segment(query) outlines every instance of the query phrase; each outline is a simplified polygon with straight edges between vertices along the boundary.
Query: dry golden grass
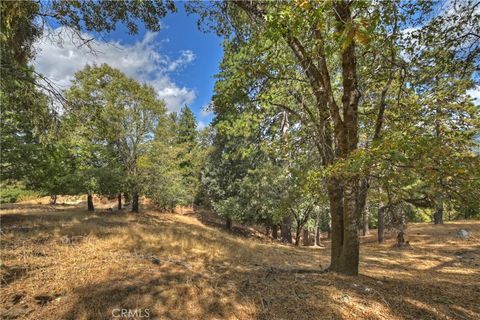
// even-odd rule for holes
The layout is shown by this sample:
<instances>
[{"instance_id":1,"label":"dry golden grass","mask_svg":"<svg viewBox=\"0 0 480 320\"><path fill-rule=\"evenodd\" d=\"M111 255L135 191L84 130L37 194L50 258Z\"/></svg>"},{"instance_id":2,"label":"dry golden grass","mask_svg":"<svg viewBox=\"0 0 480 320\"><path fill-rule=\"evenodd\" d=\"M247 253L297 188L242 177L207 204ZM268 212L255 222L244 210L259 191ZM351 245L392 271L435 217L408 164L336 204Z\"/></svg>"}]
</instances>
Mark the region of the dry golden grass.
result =
<instances>
[{"instance_id":1,"label":"dry golden grass","mask_svg":"<svg viewBox=\"0 0 480 320\"><path fill-rule=\"evenodd\" d=\"M6 207L1 212L1 274L2 288L0 296L2 318L41 319L112 319L113 308L149 309L152 319L480 319L480 281L480 221L468 221L449 223L443 226L421 224L409 226L407 237L412 246L411 250L392 249L393 239L382 245L377 244L373 235L362 239L360 276L352 278L333 274L298 274L279 271L288 268L316 268L328 266L329 248L297 247L277 243L266 239L253 239L226 232L212 225L216 222L202 216L166 214L149 211L139 214L101 211L90 213L73 206L50 206L33 202ZM462 228L472 231L474 236L468 240L457 240L453 233Z\"/></svg>"}]
</instances>

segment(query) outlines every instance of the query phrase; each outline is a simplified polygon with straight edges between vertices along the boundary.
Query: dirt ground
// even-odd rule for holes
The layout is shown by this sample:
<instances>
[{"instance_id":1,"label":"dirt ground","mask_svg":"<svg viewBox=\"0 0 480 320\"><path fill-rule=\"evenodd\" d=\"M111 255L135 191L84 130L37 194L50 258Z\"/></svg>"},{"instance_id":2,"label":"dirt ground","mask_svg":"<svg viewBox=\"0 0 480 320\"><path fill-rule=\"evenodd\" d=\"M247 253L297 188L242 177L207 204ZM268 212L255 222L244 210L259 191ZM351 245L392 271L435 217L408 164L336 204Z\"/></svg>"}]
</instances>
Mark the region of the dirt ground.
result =
<instances>
[{"instance_id":1,"label":"dirt ground","mask_svg":"<svg viewBox=\"0 0 480 320\"><path fill-rule=\"evenodd\" d=\"M221 222L204 213L181 210L182 214L168 214L151 211L136 214L106 210L111 205L105 201L94 213L86 212L75 199L65 200L56 206L49 206L46 201L34 201L13 205L3 205L1 211L1 268L0 319L121 319L119 310L130 310L130 319L162 319L480 319L480 221L449 222L442 226L423 224L410 225L406 233L411 249L395 249L391 237L382 246L376 243L374 234L362 238L360 277L346 277L331 273L311 273L303 274L284 271L295 268L326 268L329 260L329 243L323 239L325 247L296 247L275 242L258 235L254 230L239 228L242 234L226 232L217 225ZM456 239L455 234L460 228L473 232L468 240Z\"/></svg>"}]
</instances>

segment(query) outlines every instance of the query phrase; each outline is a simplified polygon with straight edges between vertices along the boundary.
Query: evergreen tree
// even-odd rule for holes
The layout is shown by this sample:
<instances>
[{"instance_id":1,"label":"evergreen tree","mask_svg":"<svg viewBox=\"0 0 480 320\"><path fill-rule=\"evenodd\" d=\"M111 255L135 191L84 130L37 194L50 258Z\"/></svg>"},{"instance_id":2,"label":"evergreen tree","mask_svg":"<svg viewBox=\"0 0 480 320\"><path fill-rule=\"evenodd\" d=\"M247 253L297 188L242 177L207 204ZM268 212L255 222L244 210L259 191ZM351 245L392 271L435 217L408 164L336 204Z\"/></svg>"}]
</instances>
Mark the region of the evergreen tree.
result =
<instances>
[{"instance_id":1,"label":"evergreen tree","mask_svg":"<svg viewBox=\"0 0 480 320\"><path fill-rule=\"evenodd\" d=\"M184 106L181 110L177 120L177 140L179 144L188 144L191 149L196 142L197 130L197 122L195 116L191 110L188 106Z\"/></svg>"}]
</instances>

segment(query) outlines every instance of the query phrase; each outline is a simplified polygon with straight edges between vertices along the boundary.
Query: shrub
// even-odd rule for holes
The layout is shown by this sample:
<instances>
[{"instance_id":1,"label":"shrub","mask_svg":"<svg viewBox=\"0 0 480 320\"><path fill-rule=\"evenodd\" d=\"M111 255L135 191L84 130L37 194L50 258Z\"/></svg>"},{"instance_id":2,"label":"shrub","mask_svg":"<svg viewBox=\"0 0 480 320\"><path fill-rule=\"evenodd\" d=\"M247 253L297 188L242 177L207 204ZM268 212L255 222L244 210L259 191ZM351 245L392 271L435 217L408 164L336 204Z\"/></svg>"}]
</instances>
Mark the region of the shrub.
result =
<instances>
[{"instance_id":1,"label":"shrub","mask_svg":"<svg viewBox=\"0 0 480 320\"><path fill-rule=\"evenodd\" d=\"M32 190L28 190L21 186L16 185L14 186L10 186L2 185L0 188L0 203L13 203L34 198L41 196L39 192Z\"/></svg>"}]
</instances>

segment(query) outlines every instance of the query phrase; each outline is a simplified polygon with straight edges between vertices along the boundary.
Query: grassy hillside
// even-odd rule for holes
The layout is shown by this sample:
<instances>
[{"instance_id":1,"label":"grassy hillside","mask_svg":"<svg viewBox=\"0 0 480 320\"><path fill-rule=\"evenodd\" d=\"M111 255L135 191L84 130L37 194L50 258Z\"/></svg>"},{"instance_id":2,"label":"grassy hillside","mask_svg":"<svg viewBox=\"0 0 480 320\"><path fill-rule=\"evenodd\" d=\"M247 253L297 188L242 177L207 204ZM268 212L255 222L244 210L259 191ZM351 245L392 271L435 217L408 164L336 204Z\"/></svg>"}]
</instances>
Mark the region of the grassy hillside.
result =
<instances>
[{"instance_id":1,"label":"grassy hillside","mask_svg":"<svg viewBox=\"0 0 480 320\"><path fill-rule=\"evenodd\" d=\"M224 232L207 213L165 214L149 211L139 214L101 210L91 214L74 205L52 206L32 202L2 207L1 275L2 287L0 298L2 319L112 319L112 310L118 308L149 310L150 319L471 319L480 318L480 275L480 222L465 221L438 226L423 224L411 225L406 233L411 245L411 250L393 249L393 239L382 245L376 244L374 235L362 238L360 276L352 278L329 273L295 273L293 269L319 269L328 266L329 254L328 240L323 248L284 245L262 237L251 230L243 229L242 234ZM461 227L474 232L469 240L455 239L454 234Z\"/></svg>"}]
</instances>

